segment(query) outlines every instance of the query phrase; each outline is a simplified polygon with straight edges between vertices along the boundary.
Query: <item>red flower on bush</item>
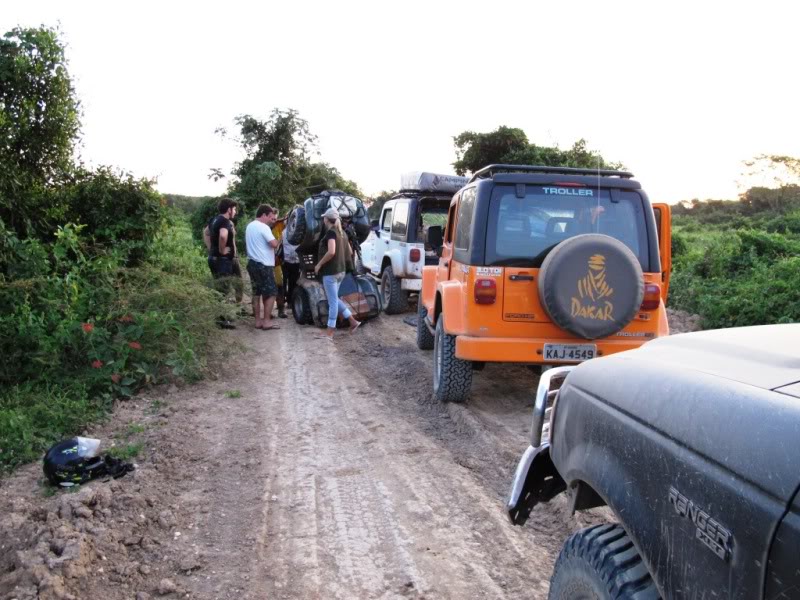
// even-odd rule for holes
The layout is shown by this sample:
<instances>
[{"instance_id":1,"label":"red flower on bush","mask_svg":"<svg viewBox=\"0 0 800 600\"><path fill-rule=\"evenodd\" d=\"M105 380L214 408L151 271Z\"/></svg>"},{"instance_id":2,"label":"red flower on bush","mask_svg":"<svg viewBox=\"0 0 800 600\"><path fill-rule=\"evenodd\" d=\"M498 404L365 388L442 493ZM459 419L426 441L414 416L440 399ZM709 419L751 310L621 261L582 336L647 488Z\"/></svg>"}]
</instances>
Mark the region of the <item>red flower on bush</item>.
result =
<instances>
[{"instance_id":1,"label":"red flower on bush","mask_svg":"<svg viewBox=\"0 0 800 600\"><path fill-rule=\"evenodd\" d=\"M91 363L92 368L98 369L102 367L104 363L100 360L98 358Z\"/></svg>"},{"instance_id":2,"label":"red flower on bush","mask_svg":"<svg viewBox=\"0 0 800 600\"><path fill-rule=\"evenodd\" d=\"M119 384L122 378L120 374L119 373L115 373L111 375L111 379L115 384Z\"/></svg>"},{"instance_id":3,"label":"red flower on bush","mask_svg":"<svg viewBox=\"0 0 800 600\"><path fill-rule=\"evenodd\" d=\"M94 325L90 323L83 323L82 326L82 330L87 334L92 332L94 328Z\"/></svg>"},{"instance_id":4,"label":"red flower on bush","mask_svg":"<svg viewBox=\"0 0 800 600\"><path fill-rule=\"evenodd\" d=\"M132 323L134 320L133 316L129 314L126 314L119 318L119 322L124 323Z\"/></svg>"},{"instance_id":5,"label":"red flower on bush","mask_svg":"<svg viewBox=\"0 0 800 600\"><path fill-rule=\"evenodd\" d=\"M138 342L137 341L133 341L128 343L129 347L135 350L140 350L142 349L142 345Z\"/></svg>"}]
</instances>

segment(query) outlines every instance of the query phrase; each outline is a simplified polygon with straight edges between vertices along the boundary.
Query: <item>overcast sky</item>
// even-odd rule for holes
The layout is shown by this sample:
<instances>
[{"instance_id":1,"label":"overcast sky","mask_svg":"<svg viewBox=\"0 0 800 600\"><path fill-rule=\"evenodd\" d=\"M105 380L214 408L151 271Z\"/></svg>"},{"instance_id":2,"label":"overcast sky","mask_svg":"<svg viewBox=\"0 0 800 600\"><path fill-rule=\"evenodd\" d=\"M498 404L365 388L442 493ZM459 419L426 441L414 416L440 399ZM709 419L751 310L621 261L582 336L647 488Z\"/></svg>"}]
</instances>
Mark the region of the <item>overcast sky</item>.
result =
<instances>
[{"instance_id":1,"label":"overcast sky","mask_svg":"<svg viewBox=\"0 0 800 600\"><path fill-rule=\"evenodd\" d=\"M234 116L246 113L265 119L274 107L297 109L318 136L321 156L369 194L398 187L400 172L418 170L450 173L455 156L452 137L466 130L485 132L502 125L522 128L534 144L568 147L581 136L608 159L622 161L642 182L652 200L673 202L693 198L736 198L743 160L762 153L800 156L797 60L800 2L518 2L280 2L48 2L3 0L0 18L1 31L43 24L61 28L74 83L84 111L82 156L90 163L116 165L139 176L157 178L159 191L191 195L223 194L226 184L208 180L209 168L217 167L228 173L240 156L236 147L213 134L217 126L231 126Z\"/></svg>"}]
</instances>

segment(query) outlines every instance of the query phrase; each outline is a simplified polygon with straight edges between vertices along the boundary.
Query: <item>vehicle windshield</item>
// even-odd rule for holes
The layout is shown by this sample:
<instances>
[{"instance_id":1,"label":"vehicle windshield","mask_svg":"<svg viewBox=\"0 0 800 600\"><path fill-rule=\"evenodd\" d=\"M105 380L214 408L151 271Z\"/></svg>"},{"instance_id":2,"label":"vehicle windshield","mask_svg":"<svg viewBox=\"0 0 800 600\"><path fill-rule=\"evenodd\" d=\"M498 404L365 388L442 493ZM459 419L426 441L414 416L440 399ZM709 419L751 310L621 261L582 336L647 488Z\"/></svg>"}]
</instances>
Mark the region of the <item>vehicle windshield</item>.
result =
<instances>
[{"instance_id":1,"label":"vehicle windshield","mask_svg":"<svg viewBox=\"0 0 800 600\"><path fill-rule=\"evenodd\" d=\"M643 269L648 272L649 258L642 198L634 192L621 191L613 202L609 190L558 186L526 186L524 197L517 197L515 186L498 185L493 189L486 242L486 266L506 266L539 267L549 251L561 241L584 233L601 233L620 240L638 257Z\"/></svg>"}]
</instances>

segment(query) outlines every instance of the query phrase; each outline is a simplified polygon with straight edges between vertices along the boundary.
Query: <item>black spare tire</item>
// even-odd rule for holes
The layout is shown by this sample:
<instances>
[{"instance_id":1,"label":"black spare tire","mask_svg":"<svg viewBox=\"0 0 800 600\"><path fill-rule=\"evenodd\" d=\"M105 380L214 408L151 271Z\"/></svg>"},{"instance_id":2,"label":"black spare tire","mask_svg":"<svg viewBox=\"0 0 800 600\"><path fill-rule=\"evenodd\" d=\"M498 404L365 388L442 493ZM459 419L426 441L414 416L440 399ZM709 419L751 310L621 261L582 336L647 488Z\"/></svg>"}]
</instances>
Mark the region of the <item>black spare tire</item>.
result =
<instances>
[{"instance_id":1,"label":"black spare tire","mask_svg":"<svg viewBox=\"0 0 800 600\"><path fill-rule=\"evenodd\" d=\"M541 266L538 287L540 302L554 323L566 331L584 339L599 339L613 334L624 328L636 315L641 305L644 292L643 272L638 259L628 247L621 242L609 236L598 234L585 234L568 239L551 250Z\"/></svg>"},{"instance_id":2,"label":"black spare tire","mask_svg":"<svg viewBox=\"0 0 800 600\"><path fill-rule=\"evenodd\" d=\"M286 225L286 238L291 245L295 246L301 243L305 237L306 227L305 211L303 206L296 206L289 215Z\"/></svg>"}]
</instances>

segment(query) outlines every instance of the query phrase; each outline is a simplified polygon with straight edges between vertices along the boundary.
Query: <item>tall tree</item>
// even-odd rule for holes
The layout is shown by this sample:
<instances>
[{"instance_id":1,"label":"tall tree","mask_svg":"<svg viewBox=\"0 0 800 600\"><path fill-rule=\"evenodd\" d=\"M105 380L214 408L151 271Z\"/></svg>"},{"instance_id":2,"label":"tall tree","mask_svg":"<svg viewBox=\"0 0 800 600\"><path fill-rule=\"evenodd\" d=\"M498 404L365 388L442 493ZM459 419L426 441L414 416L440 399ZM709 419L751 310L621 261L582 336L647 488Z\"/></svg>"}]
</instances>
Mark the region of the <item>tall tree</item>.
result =
<instances>
[{"instance_id":1,"label":"tall tree","mask_svg":"<svg viewBox=\"0 0 800 600\"><path fill-rule=\"evenodd\" d=\"M48 187L62 179L73 170L73 149L80 130L80 109L68 71L64 50L55 30L47 28L16 29L4 34L0 42L0 220L22 236L50 220L58 218L60 207L50 205L43 193Z\"/></svg>"},{"instance_id":2,"label":"tall tree","mask_svg":"<svg viewBox=\"0 0 800 600\"><path fill-rule=\"evenodd\" d=\"M234 121L239 131L236 140L245 151L245 157L233 170L234 179L229 187L228 193L238 198L247 207L251 208L261 203L267 202L279 208L282 212L315 192L335 188L361 197L357 184L342 177L337 169L326 163L312 161L312 155L316 149L317 137L311 133L308 123L296 110L286 110L274 109L268 119L263 121L249 115L241 115ZM212 169L210 177L217 179L221 177L220 169ZM220 134L227 135L225 130L219 129Z\"/></svg>"},{"instance_id":3,"label":"tall tree","mask_svg":"<svg viewBox=\"0 0 800 600\"><path fill-rule=\"evenodd\" d=\"M612 169L623 168L621 163L606 161L599 153L589 150L585 139L577 140L569 150L562 150L557 147L538 146L530 142L522 129L501 126L497 130L486 133L478 133L466 131L454 137L454 141L457 159L453 164L458 175L473 173L479 169L490 164L521 164L551 166L567 166L571 167Z\"/></svg>"}]
</instances>

